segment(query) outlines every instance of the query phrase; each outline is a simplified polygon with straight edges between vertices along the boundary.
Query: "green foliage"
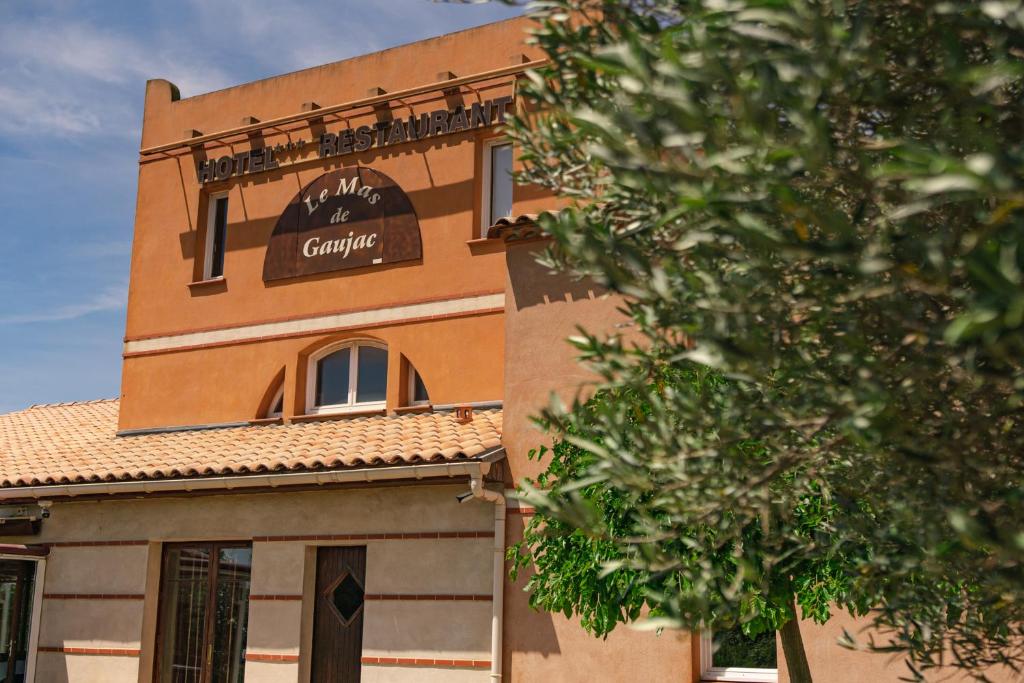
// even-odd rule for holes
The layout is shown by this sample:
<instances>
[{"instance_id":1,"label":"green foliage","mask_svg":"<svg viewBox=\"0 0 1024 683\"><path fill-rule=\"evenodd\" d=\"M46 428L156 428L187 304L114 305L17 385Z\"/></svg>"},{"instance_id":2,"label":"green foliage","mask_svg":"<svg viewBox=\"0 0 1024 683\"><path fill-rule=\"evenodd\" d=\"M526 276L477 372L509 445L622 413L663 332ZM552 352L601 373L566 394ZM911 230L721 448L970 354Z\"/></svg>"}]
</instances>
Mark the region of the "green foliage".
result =
<instances>
[{"instance_id":1,"label":"green foliage","mask_svg":"<svg viewBox=\"0 0 1024 683\"><path fill-rule=\"evenodd\" d=\"M681 516L672 504L687 483L673 467L638 468L629 482L597 474L608 445L634 453L643 448L646 432L653 429L686 439L688 426L669 413L660 424L649 402L651 393L624 386L604 389L577 410L552 448L532 452L531 457L550 457L546 471L526 486L544 491L534 498L543 511L529 522L520 547L509 550L515 572L532 569L527 585L533 607L580 617L583 626L596 635L606 635L619 623L639 620L646 607L654 617L672 614L692 625L740 626L749 635L775 631L792 617L793 595L806 616L823 623L836 603L855 612L864 610L851 599L849 572L850 554L866 555L867 549L834 543L829 536L837 506L824 498L813 481L796 499L788 529L782 529L766 510L747 515L706 507L702 515ZM663 366L647 385L662 401L684 394L712 411L734 382L713 371L691 365L685 368ZM728 447L742 463L761 471L773 465L768 453L756 442L740 441ZM789 493L796 478L787 475L769 486ZM610 431L603 419L623 419ZM703 490L690 489L693 499L704 498ZM705 465L717 469L715 458L706 457ZM563 514L544 514L558 508ZM731 484L724 475L719 484Z\"/></svg>"},{"instance_id":2,"label":"green foliage","mask_svg":"<svg viewBox=\"0 0 1024 683\"><path fill-rule=\"evenodd\" d=\"M828 0L547 0L534 4L541 23L534 37L552 61L522 84L520 93L535 106L512 127L525 167L520 180L552 189L571 204L541 221L555 241L546 262L619 292L633 327L614 337L583 333L574 341L605 387L594 404L552 408L544 417L557 436L546 494L531 492L544 514L528 542L549 562L531 582L539 606L581 613L595 632L606 632L614 619L635 618L645 601L671 623L693 627L699 620L777 623L778 595L793 590L805 611L823 620L833 594L857 612L871 605L874 622L889 639L869 645L907 652L916 671L951 663L980 675L987 664L1024 664L1022 421L1024 334L1024 6L1020 1ZM578 595L552 575L569 565L588 591Z\"/></svg>"},{"instance_id":3,"label":"green foliage","mask_svg":"<svg viewBox=\"0 0 1024 683\"><path fill-rule=\"evenodd\" d=\"M752 637L748 636L738 629L732 629L714 633L714 660L716 666L728 665L732 667L755 668L777 668L777 644L774 632L765 632Z\"/></svg>"}]
</instances>

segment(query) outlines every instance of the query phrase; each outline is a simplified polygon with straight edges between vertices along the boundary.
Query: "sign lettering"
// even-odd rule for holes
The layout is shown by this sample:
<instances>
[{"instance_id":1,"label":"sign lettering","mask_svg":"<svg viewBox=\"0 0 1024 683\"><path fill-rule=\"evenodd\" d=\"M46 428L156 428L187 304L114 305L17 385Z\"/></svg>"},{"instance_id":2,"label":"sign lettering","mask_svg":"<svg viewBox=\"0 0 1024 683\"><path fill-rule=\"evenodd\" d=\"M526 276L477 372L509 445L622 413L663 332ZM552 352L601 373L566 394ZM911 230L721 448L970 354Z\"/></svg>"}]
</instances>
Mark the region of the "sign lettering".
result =
<instances>
[{"instance_id":1,"label":"sign lettering","mask_svg":"<svg viewBox=\"0 0 1024 683\"><path fill-rule=\"evenodd\" d=\"M270 281L306 275L413 260L421 257L421 243L418 222L410 200L396 183L385 175L369 168L351 167L324 174L305 187L292 199L279 219L272 234L264 266L264 281Z\"/></svg>"},{"instance_id":2,"label":"sign lettering","mask_svg":"<svg viewBox=\"0 0 1024 683\"><path fill-rule=\"evenodd\" d=\"M449 110L442 109L418 115L378 122L372 126L367 125L344 129L336 133L324 133L320 135L317 148L319 158L326 158L451 134L502 123L513 100L510 95L481 102L473 103L468 110L461 104ZM307 145L305 139L283 145L258 148L228 156L197 161L197 179L200 185L210 182L277 169L281 166L278 157L286 151L301 150Z\"/></svg>"}]
</instances>

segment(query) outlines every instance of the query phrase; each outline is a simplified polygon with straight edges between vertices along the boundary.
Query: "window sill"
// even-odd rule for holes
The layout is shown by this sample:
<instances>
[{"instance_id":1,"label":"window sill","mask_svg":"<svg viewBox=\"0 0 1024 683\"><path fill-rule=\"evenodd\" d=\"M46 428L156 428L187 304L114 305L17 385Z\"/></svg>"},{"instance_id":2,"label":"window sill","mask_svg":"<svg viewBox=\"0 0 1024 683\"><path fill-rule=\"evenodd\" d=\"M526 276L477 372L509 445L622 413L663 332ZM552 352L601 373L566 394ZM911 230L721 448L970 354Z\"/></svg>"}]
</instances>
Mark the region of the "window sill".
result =
<instances>
[{"instance_id":1,"label":"window sill","mask_svg":"<svg viewBox=\"0 0 1024 683\"><path fill-rule=\"evenodd\" d=\"M476 239L467 240L466 244L472 254L476 255L481 254L488 254L500 252L505 250L505 242L500 238L474 238Z\"/></svg>"},{"instance_id":2,"label":"window sill","mask_svg":"<svg viewBox=\"0 0 1024 683\"><path fill-rule=\"evenodd\" d=\"M340 412L329 412L299 415L293 416L290 421L296 423L300 423L343 419L361 417L378 416L382 416L386 415L386 408L373 408L362 410L352 410Z\"/></svg>"},{"instance_id":3,"label":"window sill","mask_svg":"<svg viewBox=\"0 0 1024 683\"><path fill-rule=\"evenodd\" d=\"M199 281L195 281L188 284L189 289L193 291L216 288L219 286L226 289L226 277L218 277Z\"/></svg>"},{"instance_id":4,"label":"window sill","mask_svg":"<svg viewBox=\"0 0 1024 683\"><path fill-rule=\"evenodd\" d=\"M270 417L268 418L259 418L250 420L248 424L255 426L273 425L282 424L284 422L282 417Z\"/></svg>"},{"instance_id":5,"label":"window sill","mask_svg":"<svg viewBox=\"0 0 1024 683\"><path fill-rule=\"evenodd\" d=\"M428 403L421 404L399 407L394 409L394 412L399 415L406 414L411 414L433 412L433 406Z\"/></svg>"}]
</instances>

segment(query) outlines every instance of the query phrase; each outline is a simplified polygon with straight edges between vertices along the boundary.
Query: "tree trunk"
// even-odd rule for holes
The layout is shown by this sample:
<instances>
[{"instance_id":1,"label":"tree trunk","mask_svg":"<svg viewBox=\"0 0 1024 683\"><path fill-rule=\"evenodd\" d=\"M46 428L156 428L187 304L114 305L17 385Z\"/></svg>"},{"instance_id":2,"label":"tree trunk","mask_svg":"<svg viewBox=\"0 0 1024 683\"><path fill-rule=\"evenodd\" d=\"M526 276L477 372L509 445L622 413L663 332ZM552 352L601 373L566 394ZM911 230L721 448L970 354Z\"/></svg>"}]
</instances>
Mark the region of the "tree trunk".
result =
<instances>
[{"instance_id":1,"label":"tree trunk","mask_svg":"<svg viewBox=\"0 0 1024 683\"><path fill-rule=\"evenodd\" d=\"M790 683L813 683L799 627L799 613L794 599L792 603L794 618L783 625L780 631L780 635Z\"/></svg>"}]
</instances>

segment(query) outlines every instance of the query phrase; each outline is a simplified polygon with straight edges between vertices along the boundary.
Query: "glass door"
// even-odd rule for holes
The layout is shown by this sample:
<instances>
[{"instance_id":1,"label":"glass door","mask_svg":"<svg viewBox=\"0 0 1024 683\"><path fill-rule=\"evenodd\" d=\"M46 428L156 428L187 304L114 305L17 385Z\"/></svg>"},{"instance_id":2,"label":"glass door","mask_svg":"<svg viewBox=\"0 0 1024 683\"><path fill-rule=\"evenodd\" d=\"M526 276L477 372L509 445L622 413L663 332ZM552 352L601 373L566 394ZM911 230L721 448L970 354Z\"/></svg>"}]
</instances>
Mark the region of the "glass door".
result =
<instances>
[{"instance_id":1,"label":"glass door","mask_svg":"<svg viewBox=\"0 0 1024 683\"><path fill-rule=\"evenodd\" d=\"M187 543L165 545L161 582L157 680L161 683L241 683L243 678L251 567L251 546L231 543Z\"/></svg>"},{"instance_id":2,"label":"glass door","mask_svg":"<svg viewBox=\"0 0 1024 683\"><path fill-rule=\"evenodd\" d=\"M22 560L0 559L0 683L23 683L26 677L33 590L36 562Z\"/></svg>"}]
</instances>

